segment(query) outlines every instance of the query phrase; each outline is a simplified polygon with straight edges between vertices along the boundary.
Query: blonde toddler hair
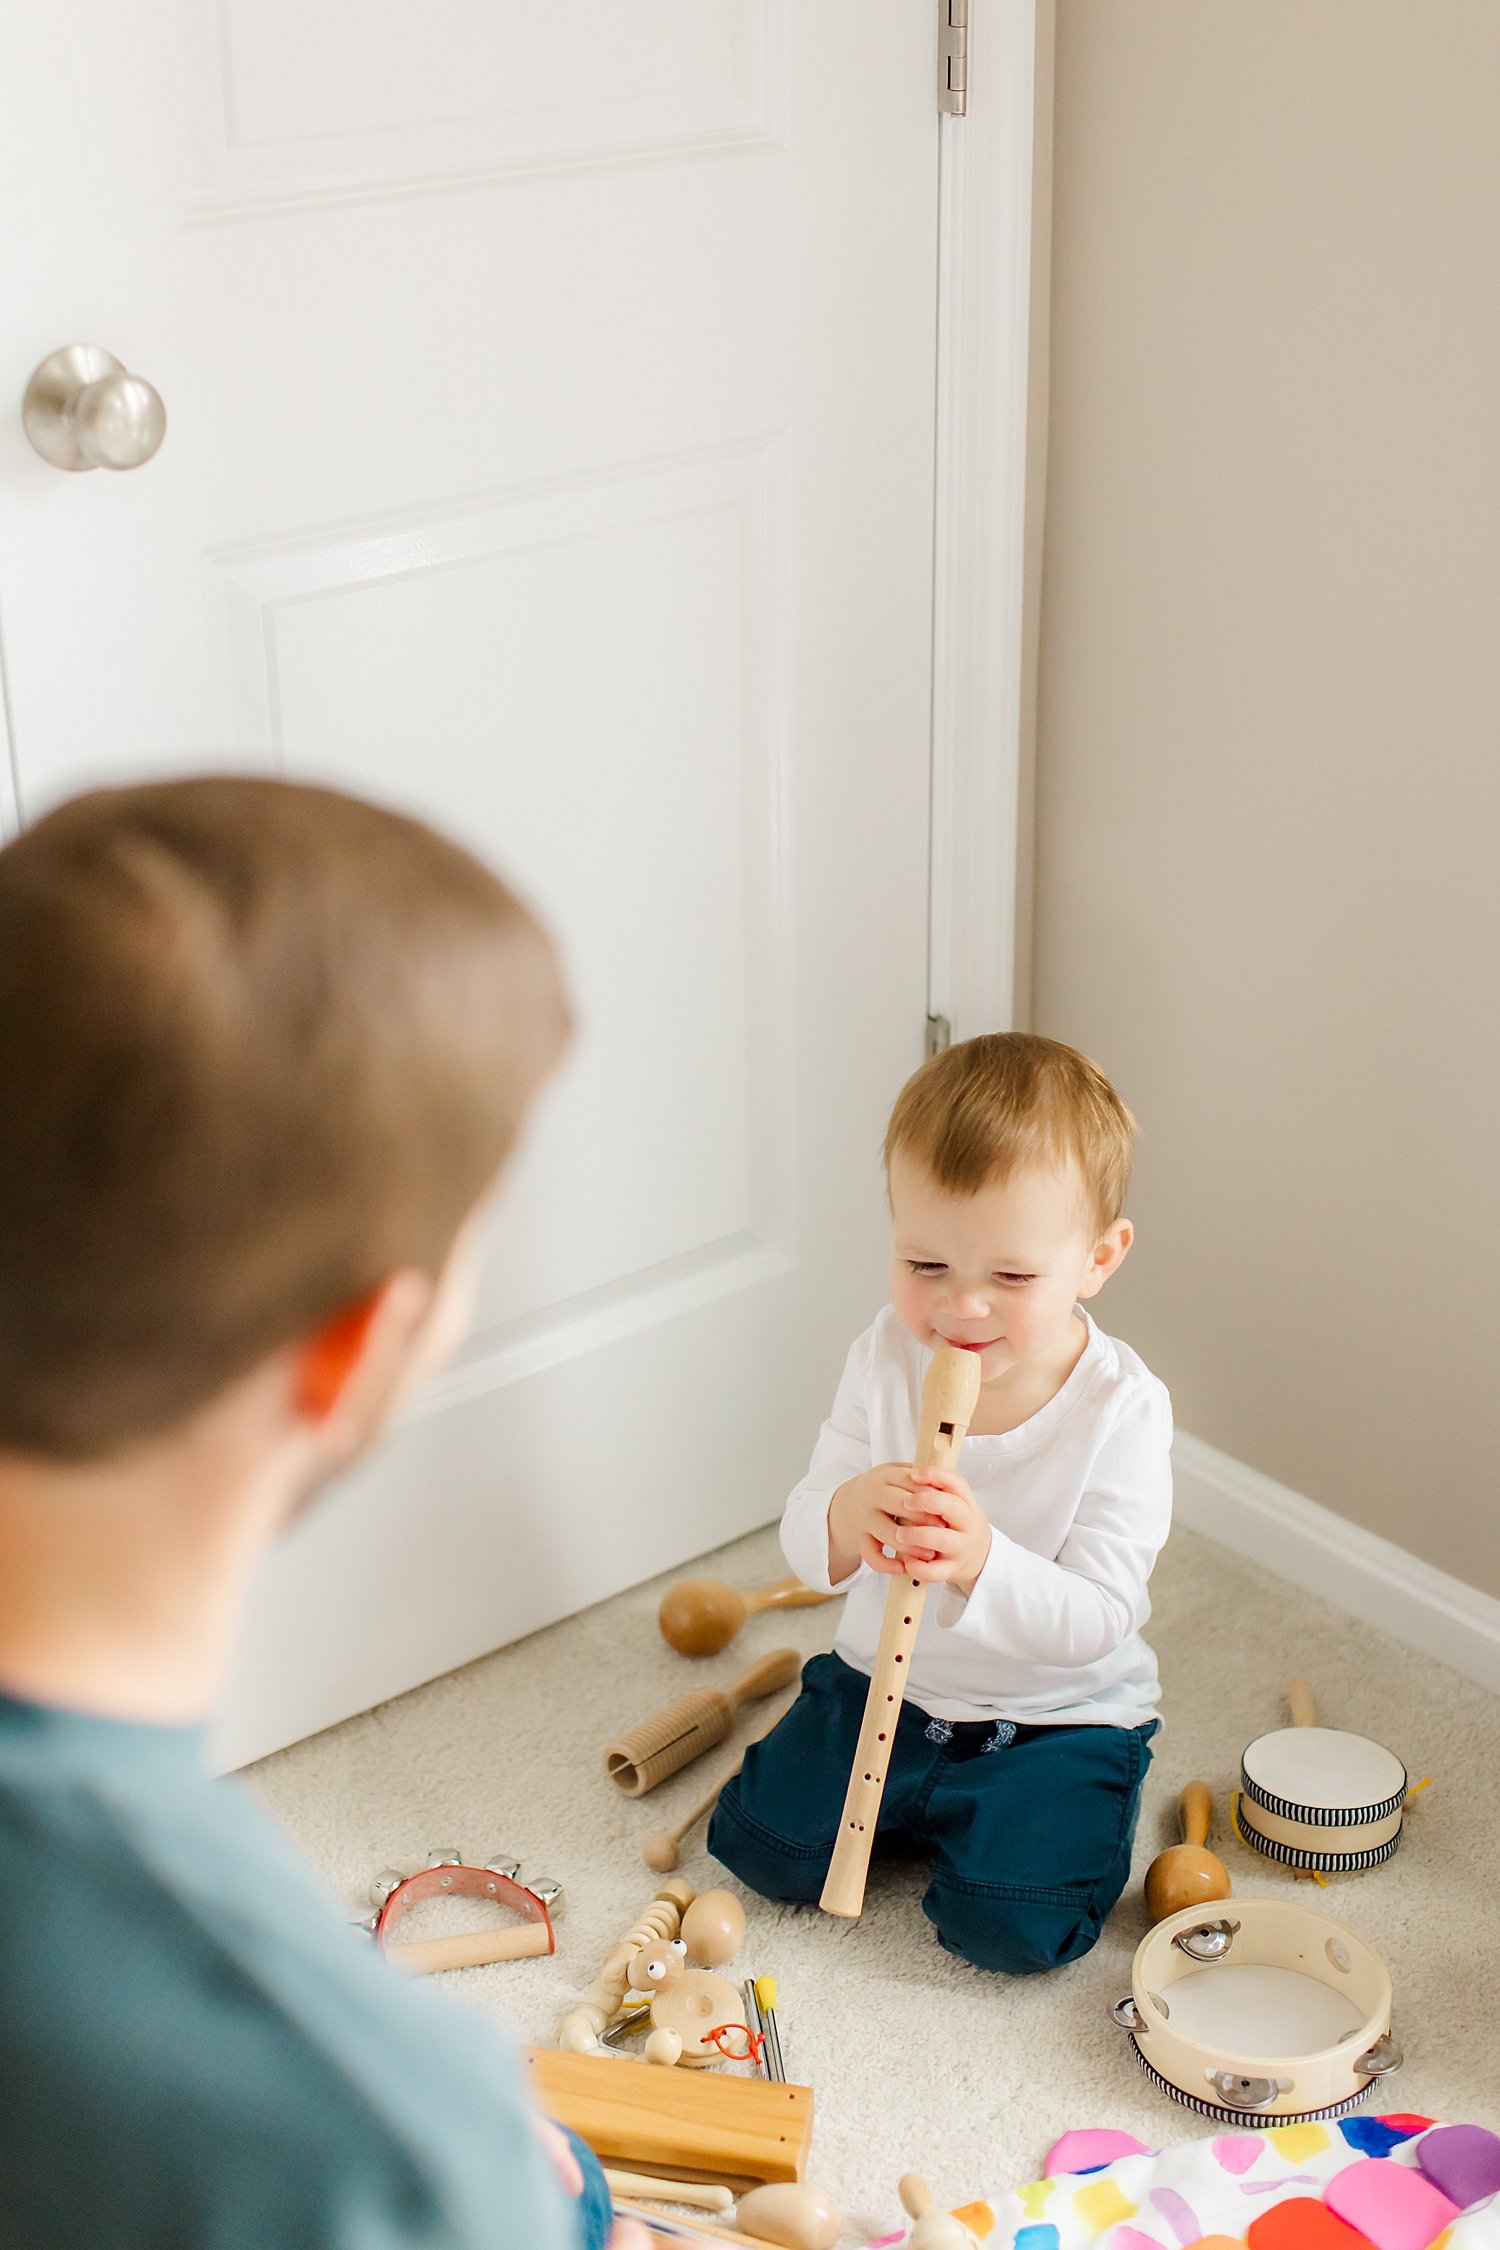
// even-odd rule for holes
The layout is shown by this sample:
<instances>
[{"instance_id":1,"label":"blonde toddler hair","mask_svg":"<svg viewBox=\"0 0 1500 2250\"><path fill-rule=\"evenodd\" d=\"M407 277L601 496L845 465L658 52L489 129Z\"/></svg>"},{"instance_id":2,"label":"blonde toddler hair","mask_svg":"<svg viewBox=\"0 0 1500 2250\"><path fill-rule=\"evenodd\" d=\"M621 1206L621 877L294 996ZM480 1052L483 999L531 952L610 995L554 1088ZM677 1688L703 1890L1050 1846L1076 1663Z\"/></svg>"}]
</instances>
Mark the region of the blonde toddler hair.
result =
<instances>
[{"instance_id":1,"label":"blonde toddler hair","mask_svg":"<svg viewBox=\"0 0 1500 2250\"><path fill-rule=\"evenodd\" d=\"M939 1188L967 1194L1025 1169L1076 1166L1085 1187L1091 1220L1101 1234L1122 1216L1136 1122L1104 1074L1078 1050L1040 1035L1015 1032L982 1035L949 1047L927 1061L903 1086L891 1115L883 1149L887 1172L897 1152L919 1161Z\"/></svg>"}]
</instances>

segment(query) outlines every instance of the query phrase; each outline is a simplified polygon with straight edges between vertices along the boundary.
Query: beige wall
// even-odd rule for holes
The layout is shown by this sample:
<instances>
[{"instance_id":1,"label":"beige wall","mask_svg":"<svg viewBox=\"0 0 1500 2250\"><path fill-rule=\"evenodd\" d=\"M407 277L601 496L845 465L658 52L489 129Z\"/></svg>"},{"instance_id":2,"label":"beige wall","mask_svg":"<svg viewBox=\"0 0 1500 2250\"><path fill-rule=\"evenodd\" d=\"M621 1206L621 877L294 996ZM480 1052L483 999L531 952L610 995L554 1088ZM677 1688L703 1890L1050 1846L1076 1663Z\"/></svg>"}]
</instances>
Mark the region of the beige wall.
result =
<instances>
[{"instance_id":1,"label":"beige wall","mask_svg":"<svg viewBox=\"0 0 1500 2250\"><path fill-rule=\"evenodd\" d=\"M1033 1024L1095 1054L1139 1113L1138 1249L1100 1308L1171 1384L1180 1426L1448 1570L1500 1594L1500 913L1500 3L1478 0L1057 0L1050 410L1038 691Z\"/></svg>"}]
</instances>

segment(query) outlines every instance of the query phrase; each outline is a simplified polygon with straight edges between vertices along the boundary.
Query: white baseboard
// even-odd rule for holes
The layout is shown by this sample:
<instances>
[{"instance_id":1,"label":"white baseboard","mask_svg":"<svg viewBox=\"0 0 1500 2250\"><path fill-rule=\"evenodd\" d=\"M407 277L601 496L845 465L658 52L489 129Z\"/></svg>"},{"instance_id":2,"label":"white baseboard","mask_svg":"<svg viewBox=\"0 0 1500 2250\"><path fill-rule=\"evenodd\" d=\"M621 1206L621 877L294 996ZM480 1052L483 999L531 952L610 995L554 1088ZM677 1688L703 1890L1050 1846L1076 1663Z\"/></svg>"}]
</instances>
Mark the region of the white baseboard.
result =
<instances>
[{"instance_id":1,"label":"white baseboard","mask_svg":"<svg viewBox=\"0 0 1500 2250\"><path fill-rule=\"evenodd\" d=\"M1178 1432L1173 1449L1176 1516L1184 1525L1500 1694L1500 1602L1187 1433Z\"/></svg>"}]
</instances>

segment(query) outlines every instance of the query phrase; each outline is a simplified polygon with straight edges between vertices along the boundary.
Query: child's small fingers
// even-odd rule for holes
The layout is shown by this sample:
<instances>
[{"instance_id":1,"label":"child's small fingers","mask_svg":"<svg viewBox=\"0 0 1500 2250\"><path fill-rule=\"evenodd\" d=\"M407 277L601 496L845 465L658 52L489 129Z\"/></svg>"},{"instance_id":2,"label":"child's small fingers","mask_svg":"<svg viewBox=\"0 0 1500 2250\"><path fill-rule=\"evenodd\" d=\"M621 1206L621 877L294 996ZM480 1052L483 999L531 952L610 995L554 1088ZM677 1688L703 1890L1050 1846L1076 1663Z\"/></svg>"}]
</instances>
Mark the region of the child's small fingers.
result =
<instances>
[{"instance_id":1,"label":"child's small fingers","mask_svg":"<svg viewBox=\"0 0 1500 2250\"><path fill-rule=\"evenodd\" d=\"M904 1569L904 1563L900 1558L888 1556L881 1541L867 1532L861 1536L860 1547L862 1559L871 1570L881 1574L896 1575Z\"/></svg>"},{"instance_id":2,"label":"child's small fingers","mask_svg":"<svg viewBox=\"0 0 1500 2250\"><path fill-rule=\"evenodd\" d=\"M924 1559L936 1559L951 1556L959 1545L960 1535L947 1526L938 1526L923 1531L919 1546L914 1547L910 1552L923 1554Z\"/></svg>"},{"instance_id":3,"label":"child's small fingers","mask_svg":"<svg viewBox=\"0 0 1500 2250\"><path fill-rule=\"evenodd\" d=\"M942 1489L953 1490L959 1488L963 1481L957 1472L939 1465L935 1464L913 1471L914 1482Z\"/></svg>"}]
</instances>

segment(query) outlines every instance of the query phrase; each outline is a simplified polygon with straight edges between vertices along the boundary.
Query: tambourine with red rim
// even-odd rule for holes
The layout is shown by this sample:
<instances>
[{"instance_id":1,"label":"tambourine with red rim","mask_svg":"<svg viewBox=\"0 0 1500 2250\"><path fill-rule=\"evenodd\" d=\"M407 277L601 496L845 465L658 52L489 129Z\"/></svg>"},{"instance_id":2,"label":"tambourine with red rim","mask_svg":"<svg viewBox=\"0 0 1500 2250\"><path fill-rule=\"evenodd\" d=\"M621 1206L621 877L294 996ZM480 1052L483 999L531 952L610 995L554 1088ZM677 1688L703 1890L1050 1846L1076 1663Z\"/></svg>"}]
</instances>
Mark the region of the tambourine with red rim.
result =
<instances>
[{"instance_id":1,"label":"tambourine with red rim","mask_svg":"<svg viewBox=\"0 0 1500 2250\"><path fill-rule=\"evenodd\" d=\"M557 1950L553 1919L561 1906L562 1886L548 1877L527 1885L520 1882L518 1862L499 1856L482 1865L469 1864L455 1847L441 1847L430 1853L424 1867L408 1876L389 1868L373 1878L369 1895L377 1911L358 1924L397 1967L419 1974L545 1955ZM392 1931L409 1908L425 1900L453 1895L492 1901L521 1915L521 1922L442 1938L393 1942Z\"/></svg>"}]
</instances>

